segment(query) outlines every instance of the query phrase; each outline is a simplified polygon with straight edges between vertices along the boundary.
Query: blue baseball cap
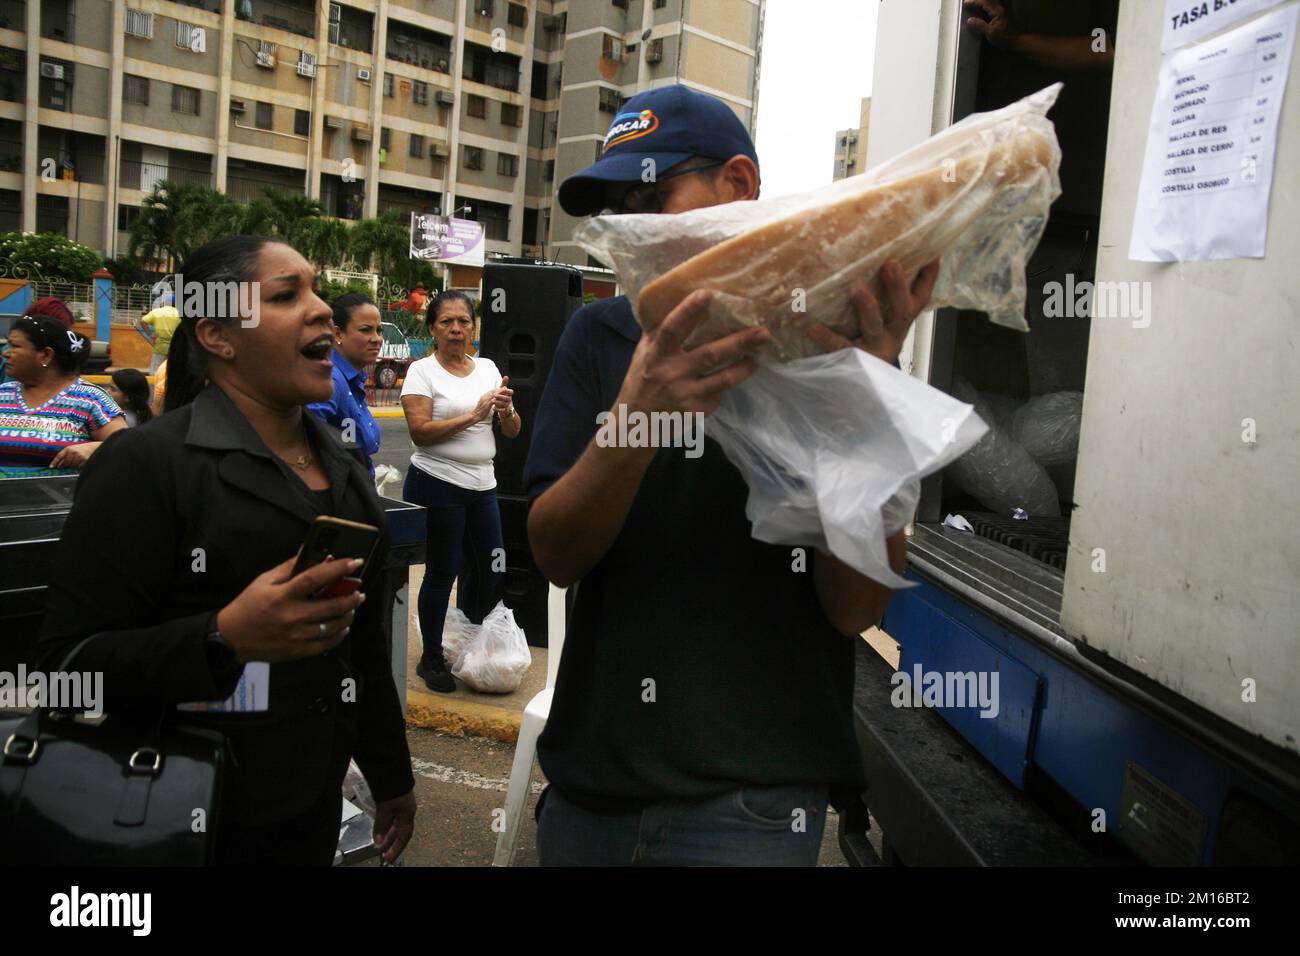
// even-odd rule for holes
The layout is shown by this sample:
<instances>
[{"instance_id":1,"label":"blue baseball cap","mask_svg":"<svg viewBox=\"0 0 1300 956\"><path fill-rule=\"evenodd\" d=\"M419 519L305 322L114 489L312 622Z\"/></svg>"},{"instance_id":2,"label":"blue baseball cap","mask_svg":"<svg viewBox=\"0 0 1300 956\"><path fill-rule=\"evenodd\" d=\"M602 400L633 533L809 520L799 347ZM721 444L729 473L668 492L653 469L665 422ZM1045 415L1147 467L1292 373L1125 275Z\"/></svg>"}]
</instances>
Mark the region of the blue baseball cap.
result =
<instances>
[{"instance_id":1,"label":"blue baseball cap","mask_svg":"<svg viewBox=\"0 0 1300 956\"><path fill-rule=\"evenodd\" d=\"M563 210L573 216L593 215L605 207L605 186L609 183L634 183L642 180L645 159L653 160L655 170L664 171L695 156L725 161L736 155L746 155L758 165L757 151L747 130L734 111L721 100L679 84L658 88L635 95L624 104L607 132L599 159L591 166L563 180L557 196Z\"/></svg>"}]
</instances>

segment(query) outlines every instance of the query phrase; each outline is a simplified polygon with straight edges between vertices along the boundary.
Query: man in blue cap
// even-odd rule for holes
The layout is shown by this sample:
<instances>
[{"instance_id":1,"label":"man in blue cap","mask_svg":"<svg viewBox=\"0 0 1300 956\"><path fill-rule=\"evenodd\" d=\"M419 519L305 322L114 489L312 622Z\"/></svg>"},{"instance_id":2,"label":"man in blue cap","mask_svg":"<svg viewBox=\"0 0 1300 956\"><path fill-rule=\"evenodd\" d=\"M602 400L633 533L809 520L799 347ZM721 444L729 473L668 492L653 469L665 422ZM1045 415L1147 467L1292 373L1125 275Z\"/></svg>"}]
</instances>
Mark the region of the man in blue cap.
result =
<instances>
[{"instance_id":1,"label":"man in blue cap","mask_svg":"<svg viewBox=\"0 0 1300 956\"><path fill-rule=\"evenodd\" d=\"M563 333L539 410L525 473L530 500L529 537L537 566L556 585L577 587L547 726L539 742L539 759L550 784L539 810L538 852L542 865L699 864L814 865L821 843L830 790L859 791L864 785L851 708L855 635L879 620L891 592L823 552L801 559L790 549L753 540L745 513L747 486L715 442L705 437L703 453L692 457L679 448L621 447L596 440L599 424L612 416L712 412L726 390L753 374L753 352L771 339L767 329L747 329L687 352L682 344L706 316L707 292L688 295L652 334L643 334L625 296L593 303L576 312ZM758 197L760 168L751 138L733 111L719 100L679 85L638 94L615 116L598 162L562 183L558 201L573 216L601 211L669 214ZM827 350L855 345L895 362L907 330L928 301L938 267L934 262L909 285L896 262L883 270L890 317L884 318L864 283L856 295L863 336L853 343L822 327L810 333ZM901 573L906 545L900 532L888 541L892 563Z\"/></svg>"}]
</instances>

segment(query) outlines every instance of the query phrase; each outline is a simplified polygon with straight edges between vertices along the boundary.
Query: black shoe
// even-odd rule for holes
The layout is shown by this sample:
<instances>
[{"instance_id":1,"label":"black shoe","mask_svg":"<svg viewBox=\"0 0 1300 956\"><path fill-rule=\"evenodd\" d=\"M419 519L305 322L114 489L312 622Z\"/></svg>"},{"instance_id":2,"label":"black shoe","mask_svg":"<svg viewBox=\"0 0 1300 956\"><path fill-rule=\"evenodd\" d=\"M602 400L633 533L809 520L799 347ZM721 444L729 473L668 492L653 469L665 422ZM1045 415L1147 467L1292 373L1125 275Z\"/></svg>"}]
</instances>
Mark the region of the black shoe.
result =
<instances>
[{"instance_id":1,"label":"black shoe","mask_svg":"<svg viewBox=\"0 0 1300 956\"><path fill-rule=\"evenodd\" d=\"M438 654L436 658L421 660L416 669L417 675L422 678L429 689L436 692L445 693L455 692L455 680L448 669L442 656Z\"/></svg>"}]
</instances>

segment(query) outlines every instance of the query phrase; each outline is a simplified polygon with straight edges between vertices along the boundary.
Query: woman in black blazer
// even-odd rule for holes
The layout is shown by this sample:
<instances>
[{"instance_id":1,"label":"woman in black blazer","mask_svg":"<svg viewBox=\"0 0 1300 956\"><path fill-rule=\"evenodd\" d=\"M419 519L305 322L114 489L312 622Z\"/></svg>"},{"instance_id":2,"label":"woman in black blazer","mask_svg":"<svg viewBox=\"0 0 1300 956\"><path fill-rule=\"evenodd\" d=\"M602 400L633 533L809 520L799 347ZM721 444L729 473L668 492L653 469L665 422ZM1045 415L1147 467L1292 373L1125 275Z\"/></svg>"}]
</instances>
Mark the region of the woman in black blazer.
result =
<instances>
[{"instance_id":1,"label":"woman in black blazer","mask_svg":"<svg viewBox=\"0 0 1300 956\"><path fill-rule=\"evenodd\" d=\"M292 578L293 560L316 515L326 514L384 527L384 516L366 467L333 430L301 408L331 395L332 310L317 295L313 267L289 246L263 237L234 237L209 243L191 256L182 274L186 288L221 289L223 283L240 283L252 310L216 308L207 295L202 316L185 315L172 341L166 415L105 442L83 471L61 539L39 650L41 667L55 668L83 638L70 669L103 672L105 711L173 710L180 702L221 700L233 693L245 661L271 661L269 709L258 713L189 715L226 733L231 746L215 849L219 864L328 864L334 855L341 813L341 782L352 755L366 776L378 806L375 837L388 860L396 859L412 833L415 802L405 727L386 649L379 578L388 543L384 534L357 594L313 601L311 594L356 570L348 560L333 560Z\"/></svg>"}]
</instances>

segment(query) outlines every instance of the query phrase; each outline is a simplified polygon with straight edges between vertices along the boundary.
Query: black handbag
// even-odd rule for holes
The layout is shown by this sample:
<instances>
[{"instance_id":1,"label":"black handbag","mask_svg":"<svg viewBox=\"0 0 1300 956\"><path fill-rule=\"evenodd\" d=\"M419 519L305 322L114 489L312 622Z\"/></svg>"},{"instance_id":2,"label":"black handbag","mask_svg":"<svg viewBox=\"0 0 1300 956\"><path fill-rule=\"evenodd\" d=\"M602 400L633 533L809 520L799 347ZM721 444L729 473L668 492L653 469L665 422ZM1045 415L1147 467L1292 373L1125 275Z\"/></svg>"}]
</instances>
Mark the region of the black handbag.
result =
<instances>
[{"instance_id":1,"label":"black handbag","mask_svg":"<svg viewBox=\"0 0 1300 956\"><path fill-rule=\"evenodd\" d=\"M41 708L29 714L0 718L0 863L11 865L71 865L164 866L206 865L212 863L227 747L224 735L208 728L184 725L174 714L108 717L96 724ZM82 641L63 664L63 671L80 648Z\"/></svg>"}]
</instances>

